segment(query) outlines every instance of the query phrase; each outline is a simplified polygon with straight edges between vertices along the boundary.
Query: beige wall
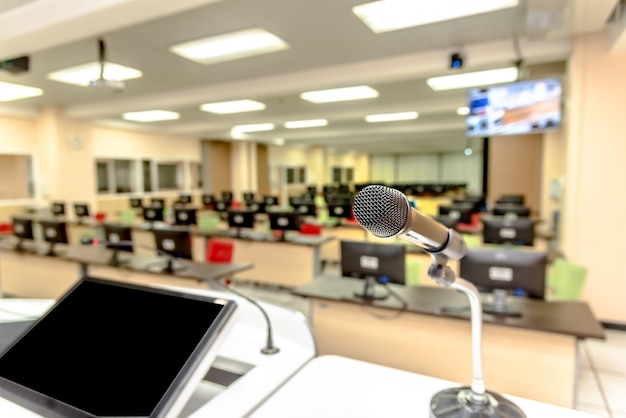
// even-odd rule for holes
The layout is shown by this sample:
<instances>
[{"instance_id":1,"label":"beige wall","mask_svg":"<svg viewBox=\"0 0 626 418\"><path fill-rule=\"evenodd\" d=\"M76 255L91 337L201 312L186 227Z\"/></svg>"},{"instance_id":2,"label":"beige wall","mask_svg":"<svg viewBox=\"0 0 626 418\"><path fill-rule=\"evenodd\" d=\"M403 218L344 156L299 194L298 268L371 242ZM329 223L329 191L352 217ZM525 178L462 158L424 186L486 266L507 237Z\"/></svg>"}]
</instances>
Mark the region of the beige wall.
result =
<instances>
[{"instance_id":1,"label":"beige wall","mask_svg":"<svg viewBox=\"0 0 626 418\"><path fill-rule=\"evenodd\" d=\"M541 203L539 216L548 222L548 226L552 227L552 213L556 210L562 211L563 202L562 199L556 199L551 196L551 191L552 183L562 184L565 177L566 169L566 131L564 126L561 130L549 132L544 134L543 143L543 150L541 186Z\"/></svg>"},{"instance_id":2,"label":"beige wall","mask_svg":"<svg viewBox=\"0 0 626 418\"><path fill-rule=\"evenodd\" d=\"M0 199L29 199L29 194L28 181L29 177L28 162L29 157L21 155L12 155L0 154Z\"/></svg>"},{"instance_id":3,"label":"beige wall","mask_svg":"<svg viewBox=\"0 0 626 418\"><path fill-rule=\"evenodd\" d=\"M567 168L563 225L562 247L566 255L573 261L583 264L589 268L584 297L590 304L596 316L603 320L626 323L626 312L624 301L626 290L626 246L623 241L626 234L626 196L624 182L626 178L626 125L624 121L624 95L626 91L626 52L608 53L605 33L575 38L570 65L568 108L568 120Z\"/></svg>"}]
</instances>

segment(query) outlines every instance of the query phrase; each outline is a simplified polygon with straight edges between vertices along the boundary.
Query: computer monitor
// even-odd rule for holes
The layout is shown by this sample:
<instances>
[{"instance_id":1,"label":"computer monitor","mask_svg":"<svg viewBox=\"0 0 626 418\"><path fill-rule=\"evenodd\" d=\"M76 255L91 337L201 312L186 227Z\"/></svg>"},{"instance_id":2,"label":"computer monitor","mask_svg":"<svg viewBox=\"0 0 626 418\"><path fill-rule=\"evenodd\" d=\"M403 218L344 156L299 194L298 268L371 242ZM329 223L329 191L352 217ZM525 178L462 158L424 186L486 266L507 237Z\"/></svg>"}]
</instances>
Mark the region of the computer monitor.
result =
<instances>
[{"instance_id":1,"label":"computer monitor","mask_svg":"<svg viewBox=\"0 0 626 418\"><path fill-rule=\"evenodd\" d=\"M179 270L184 269L184 267L174 267L175 262L172 257L177 258L191 260L192 256L191 234L187 228L175 227L169 227L167 228L154 228L153 232L157 250L159 255L168 254L167 263L161 272L172 274Z\"/></svg>"},{"instance_id":2,"label":"computer monitor","mask_svg":"<svg viewBox=\"0 0 626 418\"><path fill-rule=\"evenodd\" d=\"M143 199L141 198L130 198L129 201L130 207L133 208L142 208L143 206Z\"/></svg>"},{"instance_id":3,"label":"computer monitor","mask_svg":"<svg viewBox=\"0 0 626 418\"><path fill-rule=\"evenodd\" d=\"M196 217L197 210L194 208L174 208L174 223L177 225L193 225L197 224L197 215Z\"/></svg>"},{"instance_id":4,"label":"computer monitor","mask_svg":"<svg viewBox=\"0 0 626 418\"><path fill-rule=\"evenodd\" d=\"M12 220L12 225L13 235L19 239L14 249L20 252L25 251L23 244L25 240L34 240L33 229L33 223L31 219L27 218L13 217Z\"/></svg>"},{"instance_id":5,"label":"computer monitor","mask_svg":"<svg viewBox=\"0 0 626 418\"><path fill-rule=\"evenodd\" d=\"M159 208L163 209L165 206L165 199L161 198L152 198L150 199L151 205L151 207L155 208Z\"/></svg>"},{"instance_id":6,"label":"computer monitor","mask_svg":"<svg viewBox=\"0 0 626 418\"><path fill-rule=\"evenodd\" d=\"M341 250L340 260L342 276L365 279L363 292L354 295L365 300L383 299L387 296L375 295L375 283L385 283L390 282L400 284L405 284L405 266L406 246L397 244L387 244L357 241L346 241L342 240L340 244Z\"/></svg>"},{"instance_id":7,"label":"computer monitor","mask_svg":"<svg viewBox=\"0 0 626 418\"><path fill-rule=\"evenodd\" d=\"M521 205L511 204L502 204L494 206L494 207L492 212L494 216L503 216L511 218L524 217L530 217L530 208Z\"/></svg>"},{"instance_id":8,"label":"computer monitor","mask_svg":"<svg viewBox=\"0 0 626 418\"><path fill-rule=\"evenodd\" d=\"M279 240L285 240L285 231L299 231L301 222L300 223L301 218L299 213L295 212L286 212L282 211L280 212L270 212L268 213L270 225L270 229L273 231L279 231L283 232L279 236Z\"/></svg>"},{"instance_id":9,"label":"computer monitor","mask_svg":"<svg viewBox=\"0 0 626 418\"><path fill-rule=\"evenodd\" d=\"M510 248L482 248L470 248L465 256L460 260L459 269L460 277L471 282L482 292L493 292L494 303L483 303L483 311L487 313L511 316L519 316L520 312L507 304L507 294L537 299L545 299L545 286L547 263L547 253L539 251Z\"/></svg>"},{"instance_id":10,"label":"computer monitor","mask_svg":"<svg viewBox=\"0 0 626 418\"><path fill-rule=\"evenodd\" d=\"M53 202L51 207L51 211L53 216L61 216L65 215L65 202Z\"/></svg>"},{"instance_id":11,"label":"computer monitor","mask_svg":"<svg viewBox=\"0 0 626 418\"><path fill-rule=\"evenodd\" d=\"M256 213L265 213L266 211L266 206L265 202L261 201L256 201L252 200L246 202L246 209L247 209Z\"/></svg>"},{"instance_id":12,"label":"computer monitor","mask_svg":"<svg viewBox=\"0 0 626 418\"><path fill-rule=\"evenodd\" d=\"M438 215L432 217L438 222L445 226L446 228L451 229L455 228L460 220L458 218L447 215Z\"/></svg>"},{"instance_id":13,"label":"computer monitor","mask_svg":"<svg viewBox=\"0 0 626 418\"><path fill-rule=\"evenodd\" d=\"M6 348L0 358L0 391L4 397L23 407L16 415L58 417L177 417L209 369L232 324L236 303L224 299L171 289L84 277ZM5 416L14 416L8 411Z\"/></svg>"},{"instance_id":14,"label":"computer monitor","mask_svg":"<svg viewBox=\"0 0 626 418\"><path fill-rule=\"evenodd\" d=\"M214 210L220 212L224 212L228 211L231 206L232 201L228 200L222 200L224 199L220 200L216 200L214 206Z\"/></svg>"},{"instance_id":15,"label":"computer monitor","mask_svg":"<svg viewBox=\"0 0 626 418\"><path fill-rule=\"evenodd\" d=\"M496 202L496 204L513 204L524 205L525 201L525 196L520 194L505 194L507 195L502 195Z\"/></svg>"},{"instance_id":16,"label":"computer monitor","mask_svg":"<svg viewBox=\"0 0 626 418\"><path fill-rule=\"evenodd\" d=\"M317 216L317 207L315 203L310 201L307 202L301 201L297 202L292 203L293 210L302 216L309 216L313 217Z\"/></svg>"},{"instance_id":17,"label":"computer monitor","mask_svg":"<svg viewBox=\"0 0 626 418\"><path fill-rule=\"evenodd\" d=\"M317 186L311 185L312 186L307 186L307 194L309 195L316 196L317 194Z\"/></svg>"},{"instance_id":18,"label":"computer monitor","mask_svg":"<svg viewBox=\"0 0 626 418\"><path fill-rule=\"evenodd\" d=\"M245 192L241 195L243 196L243 201L247 203L248 202L254 201L255 197L255 193L251 192Z\"/></svg>"},{"instance_id":19,"label":"computer monitor","mask_svg":"<svg viewBox=\"0 0 626 418\"><path fill-rule=\"evenodd\" d=\"M192 202L192 196L189 194L180 194L178 198L178 203L185 204L191 204Z\"/></svg>"},{"instance_id":20,"label":"computer monitor","mask_svg":"<svg viewBox=\"0 0 626 418\"><path fill-rule=\"evenodd\" d=\"M40 222L42 229L43 237L45 242L49 243L49 247L46 255L51 256L57 255L54 248L57 243L66 244L68 243L66 222L62 221L52 220L45 220Z\"/></svg>"},{"instance_id":21,"label":"computer monitor","mask_svg":"<svg viewBox=\"0 0 626 418\"><path fill-rule=\"evenodd\" d=\"M230 201L229 202L233 200L233 193L230 191L222 191L221 196L222 196L222 200L226 201Z\"/></svg>"},{"instance_id":22,"label":"computer monitor","mask_svg":"<svg viewBox=\"0 0 626 418\"><path fill-rule=\"evenodd\" d=\"M484 244L508 244L524 246L533 246L535 235L535 221L530 218L509 219L505 217L497 217L485 217L482 219L483 227L482 231Z\"/></svg>"},{"instance_id":23,"label":"computer monitor","mask_svg":"<svg viewBox=\"0 0 626 418\"><path fill-rule=\"evenodd\" d=\"M86 203L74 203L74 209L75 215L79 222L79 223L90 216L89 205Z\"/></svg>"},{"instance_id":24,"label":"computer monitor","mask_svg":"<svg viewBox=\"0 0 626 418\"><path fill-rule=\"evenodd\" d=\"M266 206L274 206L278 205L278 197L276 196L268 195L264 195L263 198L264 203L265 201Z\"/></svg>"},{"instance_id":25,"label":"computer monitor","mask_svg":"<svg viewBox=\"0 0 626 418\"><path fill-rule=\"evenodd\" d=\"M451 205L443 205L439 206L438 211L439 215L448 215L446 216L457 218L459 223L471 223L472 217L472 213L473 205L469 204L455 204Z\"/></svg>"},{"instance_id":26,"label":"computer monitor","mask_svg":"<svg viewBox=\"0 0 626 418\"><path fill-rule=\"evenodd\" d=\"M216 199L214 195L212 194L203 194L202 197L202 202L204 207L213 207L216 201Z\"/></svg>"},{"instance_id":27,"label":"computer monitor","mask_svg":"<svg viewBox=\"0 0 626 418\"><path fill-rule=\"evenodd\" d=\"M108 263L113 266L120 266L124 261L119 258L119 252L121 251L133 253L133 247L130 243L132 242L132 227L113 223L106 223L103 225L104 229L104 234L107 248L112 249L113 250L112 255Z\"/></svg>"},{"instance_id":28,"label":"computer monitor","mask_svg":"<svg viewBox=\"0 0 626 418\"><path fill-rule=\"evenodd\" d=\"M255 212L245 209L229 209L227 213L228 213L228 223L229 227L234 228L238 237L242 237L242 229L254 229Z\"/></svg>"},{"instance_id":29,"label":"computer monitor","mask_svg":"<svg viewBox=\"0 0 626 418\"><path fill-rule=\"evenodd\" d=\"M144 207L143 212L143 217L146 222L163 222L164 220L164 209L162 208L153 207L149 206L151 207Z\"/></svg>"},{"instance_id":30,"label":"computer monitor","mask_svg":"<svg viewBox=\"0 0 626 418\"><path fill-rule=\"evenodd\" d=\"M454 205L462 204L467 205L472 205L472 212L477 213L482 212L486 205L486 201L484 196L478 196L470 195L462 198L454 199L453 200Z\"/></svg>"}]
</instances>

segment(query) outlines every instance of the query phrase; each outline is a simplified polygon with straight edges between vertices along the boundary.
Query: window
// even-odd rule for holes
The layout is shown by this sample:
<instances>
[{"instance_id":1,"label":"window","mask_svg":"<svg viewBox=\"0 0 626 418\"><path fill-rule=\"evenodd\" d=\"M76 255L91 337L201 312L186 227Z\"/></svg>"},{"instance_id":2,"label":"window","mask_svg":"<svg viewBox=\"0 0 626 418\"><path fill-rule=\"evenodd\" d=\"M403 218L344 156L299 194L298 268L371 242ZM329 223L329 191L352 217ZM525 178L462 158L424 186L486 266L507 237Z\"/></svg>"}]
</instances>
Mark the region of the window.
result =
<instances>
[{"instance_id":1,"label":"window","mask_svg":"<svg viewBox=\"0 0 626 418\"><path fill-rule=\"evenodd\" d=\"M190 162L189 165L190 165L189 169L190 175L190 187L193 189L202 189L202 164L197 162Z\"/></svg>"},{"instance_id":2,"label":"window","mask_svg":"<svg viewBox=\"0 0 626 418\"><path fill-rule=\"evenodd\" d=\"M306 167L302 166L297 167L286 167L286 180L287 184L306 184Z\"/></svg>"},{"instance_id":3,"label":"window","mask_svg":"<svg viewBox=\"0 0 626 418\"><path fill-rule=\"evenodd\" d=\"M109 193L130 193L136 191L134 171L134 161L130 160L113 159L109 160L100 160L96 161L96 171L97 191L102 194Z\"/></svg>"},{"instance_id":4,"label":"window","mask_svg":"<svg viewBox=\"0 0 626 418\"><path fill-rule=\"evenodd\" d=\"M150 160L144 160L142 161L143 177L143 187L145 192L150 192L153 190L152 183L152 165Z\"/></svg>"},{"instance_id":5,"label":"window","mask_svg":"<svg viewBox=\"0 0 626 418\"><path fill-rule=\"evenodd\" d=\"M182 183L181 179L182 175L182 171L179 163L158 163L157 166L158 190L177 190L182 188Z\"/></svg>"},{"instance_id":6,"label":"window","mask_svg":"<svg viewBox=\"0 0 626 418\"><path fill-rule=\"evenodd\" d=\"M32 198L34 195L34 187L32 167L32 160L31 156L25 155L13 155L8 154L4 155L0 155L0 199L21 199Z\"/></svg>"},{"instance_id":7,"label":"window","mask_svg":"<svg viewBox=\"0 0 626 418\"><path fill-rule=\"evenodd\" d=\"M96 162L97 178L97 189L98 193L108 193L110 188L109 181L109 173L108 164L105 162Z\"/></svg>"},{"instance_id":8,"label":"window","mask_svg":"<svg viewBox=\"0 0 626 418\"><path fill-rule=\"evenodd\" d=\"M333 183L337 183L344 184L350 183L354 181L354 169L351 167L343 167L337 166L331 168L331 178Z\"/></svg>"}]
</instances>

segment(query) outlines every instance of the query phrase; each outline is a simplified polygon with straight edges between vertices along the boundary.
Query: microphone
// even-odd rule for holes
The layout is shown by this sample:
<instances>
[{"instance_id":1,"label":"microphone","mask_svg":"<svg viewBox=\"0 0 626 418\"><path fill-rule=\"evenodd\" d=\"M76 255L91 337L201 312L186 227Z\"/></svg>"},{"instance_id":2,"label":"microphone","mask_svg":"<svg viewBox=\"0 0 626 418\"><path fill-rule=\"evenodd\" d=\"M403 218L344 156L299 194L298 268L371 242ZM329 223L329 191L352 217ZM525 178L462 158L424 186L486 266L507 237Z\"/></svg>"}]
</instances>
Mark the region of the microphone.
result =
<instances>
[{"instance_id":1,"label":"microphone","mask_svg":"<svg viewBox=\"0 0 626 418\"><path fill-rule=\"evenodd\" d=\"M429 270L429 275L441 285L448 286L454 282L454 274L446 264L448 259L459 260L467 253L467 247L463 238L456 230L447 228L432 218L412 208L406 196L398 190L379 185L369 185L362 189L357 195L353 203L354 215L357 221L362 227L378 237L383 238L397 237L417 245L430 254L435 262Z\"/></svg>"},{"instance_id":2,"label":"microphone","mask_svg":"<svg viewBox=\"0 0 626 418\"><path fill-rule=\"evenodd\" d=\"M102 245L111 247L134 246L148 250L157 252L157 254L168 258L168 260L182 264L185 268L212 283L217 285L226 290L244 299L259 309L263 316L267 325L267 336L265 346L261 349L261 353L269 355L278 353L280 349L274 345L273 332L269 316L263 307L254 299L238 291L207 275L198 269L191 263L156 248L146 245L137 243L133 241L123 241L113 242L95 239L91 241L91 245L98 246Z\"/></svg>"}]
</instances>

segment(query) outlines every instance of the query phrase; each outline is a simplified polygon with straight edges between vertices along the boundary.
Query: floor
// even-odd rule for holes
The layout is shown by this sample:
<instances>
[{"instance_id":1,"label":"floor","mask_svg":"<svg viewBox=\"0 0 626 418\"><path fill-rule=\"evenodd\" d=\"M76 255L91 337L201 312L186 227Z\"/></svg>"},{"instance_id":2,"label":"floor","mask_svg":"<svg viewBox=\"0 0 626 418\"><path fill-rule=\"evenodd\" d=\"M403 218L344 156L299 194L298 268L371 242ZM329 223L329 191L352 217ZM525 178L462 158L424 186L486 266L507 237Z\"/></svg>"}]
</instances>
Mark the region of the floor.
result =
<instances>
[{"instance_id":1,"label":"floor","mask_svg":"<svg viewBox=\"0 0 626 418\"><path fill-rule=\"evenodd\" d=\"M606 330L606 340L589 340L580 342L580 376L578 388L576 409L594 414L602 418L626 418L626 331ZM291 309L300 311L308 316L310 312L308 303L306 299L292 295L289 291L279 288L258 286L241 283L236 283L237 289L245 292L249 296L255 297L259 300L271 303ZM326 274L339 274L333 270L337 267L327 266Z\"/></svg>"}]
</instances>

